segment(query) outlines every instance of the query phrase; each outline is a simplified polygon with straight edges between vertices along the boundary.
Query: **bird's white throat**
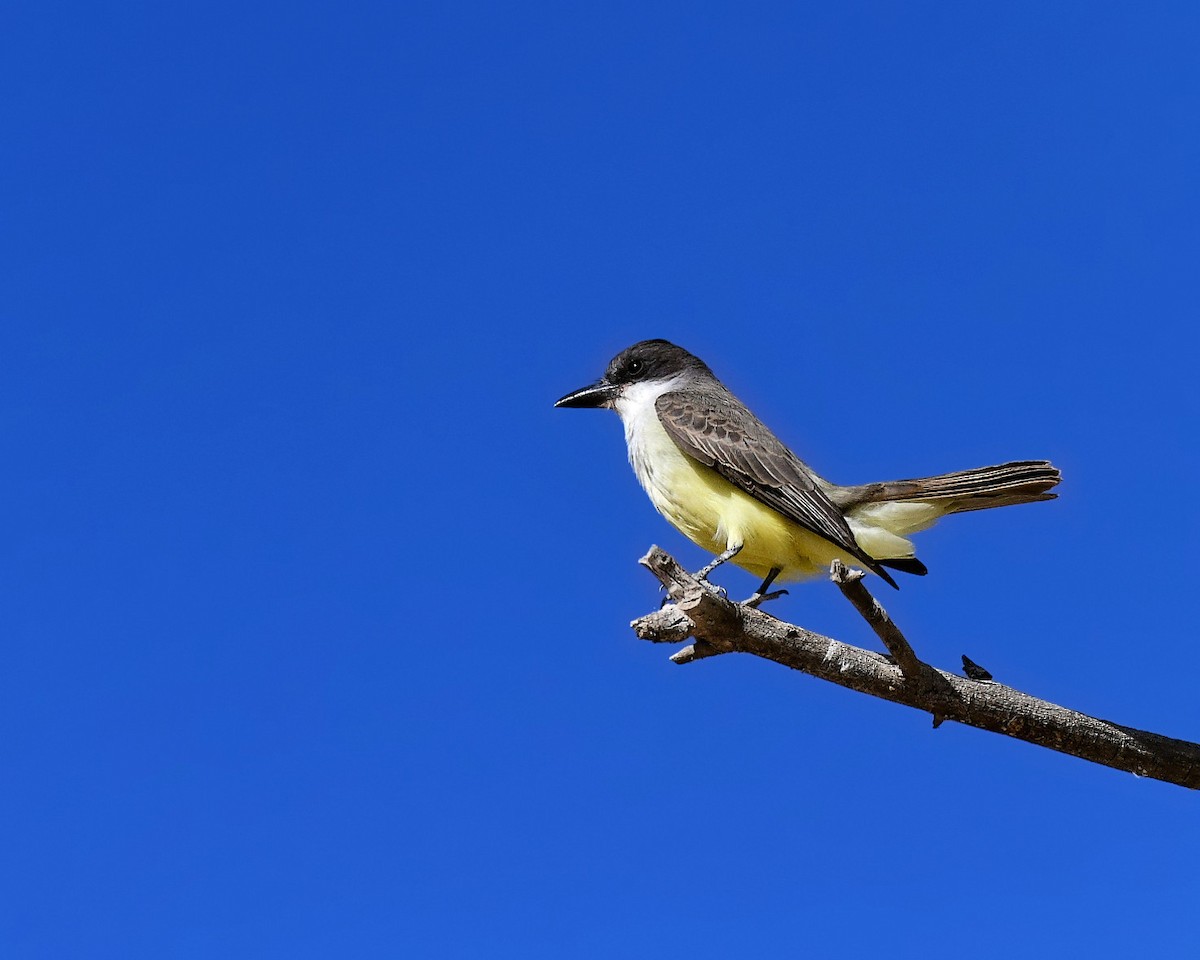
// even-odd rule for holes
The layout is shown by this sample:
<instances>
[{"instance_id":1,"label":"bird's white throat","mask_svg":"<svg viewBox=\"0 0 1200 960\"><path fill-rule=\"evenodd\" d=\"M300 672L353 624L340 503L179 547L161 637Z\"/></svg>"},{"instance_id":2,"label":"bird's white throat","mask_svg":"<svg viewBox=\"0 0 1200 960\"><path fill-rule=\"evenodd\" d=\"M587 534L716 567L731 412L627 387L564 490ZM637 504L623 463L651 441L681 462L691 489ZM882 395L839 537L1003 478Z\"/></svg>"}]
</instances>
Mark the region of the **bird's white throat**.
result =
<instances>
[{"instance_id":1,"label":"bird's white throat","mask_svg":"<svg viewBox=\"0 0 1200 960\"><path fill-rule=\"evenodd\" d=\"M682 383L683 377L626 385L612 404L623 423L629 460L640 482L652 499L656 500L654 486L655 475L665 464L683 456L662 427L655 404L662 395L675 389Z\"/></svg>"}]
</instances>

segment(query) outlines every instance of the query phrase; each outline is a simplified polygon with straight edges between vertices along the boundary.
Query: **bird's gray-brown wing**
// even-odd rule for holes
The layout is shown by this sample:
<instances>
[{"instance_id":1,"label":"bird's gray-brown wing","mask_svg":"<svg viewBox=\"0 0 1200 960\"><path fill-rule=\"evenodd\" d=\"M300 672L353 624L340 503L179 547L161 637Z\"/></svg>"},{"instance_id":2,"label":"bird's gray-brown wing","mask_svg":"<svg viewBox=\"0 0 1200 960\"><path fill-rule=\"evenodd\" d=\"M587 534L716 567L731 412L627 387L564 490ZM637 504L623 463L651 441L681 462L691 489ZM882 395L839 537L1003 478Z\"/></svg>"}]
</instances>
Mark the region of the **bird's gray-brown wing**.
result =
<instances>
[{"instance_id":1,"label":"bird's gray-brown wing","mask_svg":"<svg viewBox=\"0 0 1200 960\"><path fill-rule=\"evenodd\" d=\"M860 548L843 514L820 487L814 474L764 425L747 408L729 394L683 392L668 392L657 398L656 408L661 425L683 452L706 465L768 507L847 552L896 587L895 582L885 570Z\"/></svg>"}]
</instances>

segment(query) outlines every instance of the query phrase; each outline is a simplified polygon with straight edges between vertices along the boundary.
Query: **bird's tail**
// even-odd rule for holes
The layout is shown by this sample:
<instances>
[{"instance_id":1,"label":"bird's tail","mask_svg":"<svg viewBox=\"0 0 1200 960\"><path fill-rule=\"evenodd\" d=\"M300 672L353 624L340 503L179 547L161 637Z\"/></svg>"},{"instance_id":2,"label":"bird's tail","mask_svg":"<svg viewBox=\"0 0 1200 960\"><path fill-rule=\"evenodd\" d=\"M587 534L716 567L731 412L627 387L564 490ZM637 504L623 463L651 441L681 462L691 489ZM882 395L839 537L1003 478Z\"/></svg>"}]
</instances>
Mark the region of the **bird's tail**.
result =
<instances>
[{"instance_id":1,"label":"bird's tail","mask_svg":"<svg viewBox=\"0 0 1200 960\"><path fill-rule=\"evenodd\" d=\"M1057 495L1048 491L1062 479L1059 471L1047 461L1021 461L930 477L833 488L831 495L843 510L860 546L881 563L909 573L925 574L925 567L915 557L910 535L932 526L938 519L949 514L1054 499Z\"/></svg>"},{"instance_id":2,"label":"bird's tail","mask_svg":"<svg viewBox=\"0 0 1200 960\"><path fill-rule=\"evenodd\" d=\"M1047 461L1019 461L925 478L881 482L849 488L848 507L880 503L927 503L938 508L939 515L1055 499L1057 494L1049 492L1061 479L1060 471Z\"/></svg>"}]
</instances>

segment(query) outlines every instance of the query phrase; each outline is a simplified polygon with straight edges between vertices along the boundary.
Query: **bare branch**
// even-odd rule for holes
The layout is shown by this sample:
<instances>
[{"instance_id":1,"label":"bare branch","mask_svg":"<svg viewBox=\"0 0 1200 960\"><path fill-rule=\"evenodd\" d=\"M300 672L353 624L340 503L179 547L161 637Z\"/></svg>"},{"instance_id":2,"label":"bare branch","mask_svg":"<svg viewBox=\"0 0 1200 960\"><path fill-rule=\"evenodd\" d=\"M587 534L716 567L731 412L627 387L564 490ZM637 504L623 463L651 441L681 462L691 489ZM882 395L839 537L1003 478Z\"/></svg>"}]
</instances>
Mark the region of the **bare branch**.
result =
<instances>
[{"instance_id":1,"label":"bare branch","mask_svg":"<svg viewBox=\"0 0 1200 960\"><path fill-rule=\"evenodd\" d=\"M972 680L935 669L912 655L920 669L903 668L883 656L778 620L764 612L731 601L703 585L660 548L654 546L641 561L666 588L671 604L631 623L638 636L654 642L680 642L690 635L694 642L671 657L679 664L733 651L753 654L851 689L933 714L935 726L946 719L1006 735L1100 764L1195 789L1200 789L1200 745L1104 721L1039 699L996 682Z\"/></svg>"}]
</instances>

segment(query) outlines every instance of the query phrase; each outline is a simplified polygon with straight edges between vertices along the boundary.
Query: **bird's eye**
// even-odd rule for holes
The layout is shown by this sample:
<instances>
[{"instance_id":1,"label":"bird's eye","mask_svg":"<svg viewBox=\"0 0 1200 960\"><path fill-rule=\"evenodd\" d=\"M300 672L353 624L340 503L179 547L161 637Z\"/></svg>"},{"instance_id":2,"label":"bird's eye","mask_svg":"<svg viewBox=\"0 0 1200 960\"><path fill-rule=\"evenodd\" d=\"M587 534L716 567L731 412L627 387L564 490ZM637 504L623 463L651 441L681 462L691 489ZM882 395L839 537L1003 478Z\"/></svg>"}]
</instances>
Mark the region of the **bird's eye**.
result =
<instances>
[{"instance_id":1,"label":"bird's eye","mask_svg":"<svg viewBox=\"0 0 1200 960\"><path fill-rule=\"evenodd\" d=\"M627 365L627 370L628 374L636 376L642 372L644 365L640 359L632 359Z\"/></svg>"}]
</instances>

